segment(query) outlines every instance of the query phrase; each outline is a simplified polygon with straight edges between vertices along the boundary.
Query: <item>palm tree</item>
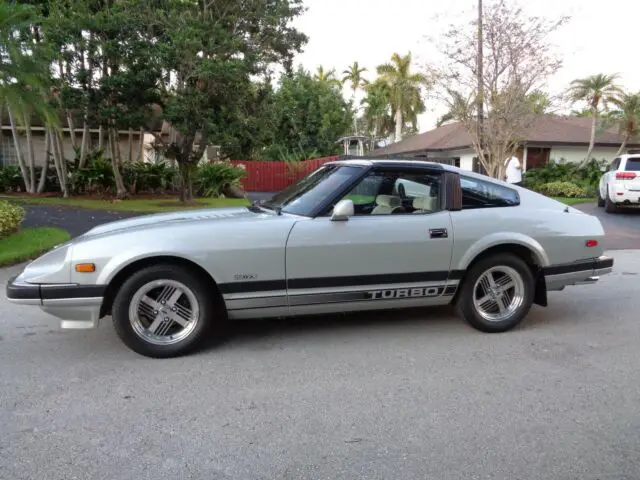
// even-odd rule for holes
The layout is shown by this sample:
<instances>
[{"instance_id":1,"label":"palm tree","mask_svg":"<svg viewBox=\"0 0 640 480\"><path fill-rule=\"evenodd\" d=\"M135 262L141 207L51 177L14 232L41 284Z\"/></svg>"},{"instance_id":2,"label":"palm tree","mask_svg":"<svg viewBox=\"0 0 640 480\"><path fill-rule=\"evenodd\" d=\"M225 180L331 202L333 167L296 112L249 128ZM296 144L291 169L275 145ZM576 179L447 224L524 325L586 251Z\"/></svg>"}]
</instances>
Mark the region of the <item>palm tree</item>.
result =
<instances>
[{"instance_id":1,"label":"palm tree","mask_svg":"<svg viewBox=\"0 0 640 480\"><path fill-rule=\"evenodd\" d=\"M328 84L331 86L342 87L342 83L336 76L335 68L328 71L324 70L323 66L318 66L315 73L314 78L320 82Z\"/></svg>"},{"instance_id":2,"label":"palm tree","mask_svg":"<svg viewBox=\"0 0 640 480\"><path fill-rule=\"evenodd\" d=\"M49 124L54 123L53 110L47 102L45 96L49 77L48 62L37 54L36 46L28 45L19 34L26 31L39 20L37 11L29 5L1 2L0 7L0 108L6 106L9 115L17 158L26 189L30 194L36 191L35 174L35 162L33 156L30 122L33 114L40 116ZM17 127L19 123L26 128L28 165L23 159Z\"/></svg>"},{"instance_id":3,"label":"palm tree","mask_svg":"<svg viewBox=\"0 0 640 480\"><path fill-rule=\"evenodd\" d=\"M357 119L358 115L357 107L355 107L355 99L358 89L367 85L368 81L362 75L366 72L366 68L360 66L358 62L354 61L350 67L342 72L343 74L342 82L344 83L348 82L351 84L352 94L352 102L356 110L354 117L354 127L355 135L358 135Z\"/></svg>"},{"instance_id":4,"label":"palm tree","mask_svg":"<svg viewBox=\"0 0 640 480\"><path fill-rule=\"evenodd\" d=\"M622 92L619 86L617 85L618 75L597 74L585 78L572 81L569 90L570 97L573 102L583 101L586 102L591 111L592 117L592 124L590 142L586 158L589 160L594 147L596 131L601 106L606 110L610 104L614 103Z\"/></svg>"},{"instance_id":5,"label":"palm tree","mask_svg":"<svg viewBox=\"0 0 640 480\"><path fill-rule=\"evenodd\" d=\"M551 107L552 103L550 98L548 94L541 90L537 89L532 91L527 95L527 99L531 105L531 110L534 115L542 115L548 112Z\"/></svg>"},{"instance_id":6,"label":"palm tree","mask_svg":"<svg viewBox=\"0 0 640 480\"><path fill-rule=\"evenodd\" d=\"M376 67L381 80L387 84L390 90L390 99L395 125L395 142L401 141L403 128L405 121L410 121L415 126L417 122L417 116L426 110L422 97L422 92L421 88L427 84L427 79L424 74L411 72L411 65L412 57L410 52L406 55L402 56L397 53L392 54L391 62Z\"/></svg>"},{"instance_id":7,"label":"palm tree","mask_svg":"<svg viewBox=\"0 0 640 480\"><path fill-rule=\"evenodd\" d=\"M640 92L638 93L624 93L617 99L613 102L617 108L609 114L609 119L614 121L618 125L620 133L624 136L623 141L615 156L620 155L624 150L629 140L640 135Z\"/></svg>"}]
</instances>

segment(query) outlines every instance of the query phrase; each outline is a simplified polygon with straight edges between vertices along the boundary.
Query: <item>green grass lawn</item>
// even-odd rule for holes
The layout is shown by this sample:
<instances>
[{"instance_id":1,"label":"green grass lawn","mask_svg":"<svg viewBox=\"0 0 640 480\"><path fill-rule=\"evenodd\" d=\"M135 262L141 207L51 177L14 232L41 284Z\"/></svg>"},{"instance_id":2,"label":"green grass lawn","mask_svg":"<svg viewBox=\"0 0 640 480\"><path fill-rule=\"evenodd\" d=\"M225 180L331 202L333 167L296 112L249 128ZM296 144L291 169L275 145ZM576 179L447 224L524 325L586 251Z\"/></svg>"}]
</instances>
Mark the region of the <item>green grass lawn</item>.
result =
<instances>
[{"instance_id":1,"label":"green grass lawn","mask_svg":"<svg viewBox=\"0 0 640 480\"><path fill-rule=\"evenodd\" d=\"M0 267L4 267L22 262L36 257L58 244L66 242L70 237L66 231L58 228L40 227L42 228L26 228L4 238L0 239Z\"/></svg>"},{"instance_id":2,"label":"green grass lawn","mask_svg":"<svg viewBox=\"0 0 640 480\"><path fill-rule=\"evenodd\" d=\"M597 199L593 198L576 198L556 197L551 197L556 200L561 202L567 205L572 205L588 203L595 203Z\"/></svg>"},{"instance_id":3,"label":"green grass lawn","mask_svg":"<svg viewBox=\"0 0 640 480\"><path fill-rule=\"evenodd\" d=\"M250 203L245 199L217 198L198 198L194 204L184 205L174 198L156 198L130 199L119 201L105 200L77 197L71 198L49 197L14 196L0 196L0 198L24 204L35 204L61 206L118 212L139 212L146 213L161 212L200 208L216 208L247 205Z\"/></svg>"}]
</instances>

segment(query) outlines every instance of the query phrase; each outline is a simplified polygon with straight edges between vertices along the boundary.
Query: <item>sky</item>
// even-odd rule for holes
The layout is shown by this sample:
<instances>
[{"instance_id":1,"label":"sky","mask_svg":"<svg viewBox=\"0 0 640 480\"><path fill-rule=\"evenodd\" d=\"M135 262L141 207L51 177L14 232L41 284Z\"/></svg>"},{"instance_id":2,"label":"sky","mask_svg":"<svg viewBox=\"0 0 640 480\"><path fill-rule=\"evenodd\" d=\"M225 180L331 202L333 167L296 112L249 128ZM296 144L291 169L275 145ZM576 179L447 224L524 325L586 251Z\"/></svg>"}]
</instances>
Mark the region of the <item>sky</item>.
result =
<instances>
[{"instance_id":1,"label":"sky","mask_svg":"<svg viewBox=\"0 0 640 480\"><path fill-rule=\"evenodd\" d=\"M432 46L426 37L440 33L463 12L472 12L477 4L476 0L449 0L445 2L430 0L388 0L378 3L368 0L305 0L307 10L294 24L309 37L309 42L296 61L312 72L320 64L327 70L334 68L340 73L356 60L369 71L364 75L373 78L376 66L389 60L394 51L403 54L411 51L416 62L416 69L428 62ZM571 17L569 22L556 31L551 40L563 60L563 67L549 82L548 91L560 92L574 79L598 73L619 73L622 86L633 91L640 91L640 60L634 60L640 30L637 19L640 14L640 3L629 0L537 0L519 3L529 14L551 18L567 15ZM445 108L431 100L427 106L428 111L419 118L421 132L435 127L435 121Z\"/></svg>"}]
</instances>

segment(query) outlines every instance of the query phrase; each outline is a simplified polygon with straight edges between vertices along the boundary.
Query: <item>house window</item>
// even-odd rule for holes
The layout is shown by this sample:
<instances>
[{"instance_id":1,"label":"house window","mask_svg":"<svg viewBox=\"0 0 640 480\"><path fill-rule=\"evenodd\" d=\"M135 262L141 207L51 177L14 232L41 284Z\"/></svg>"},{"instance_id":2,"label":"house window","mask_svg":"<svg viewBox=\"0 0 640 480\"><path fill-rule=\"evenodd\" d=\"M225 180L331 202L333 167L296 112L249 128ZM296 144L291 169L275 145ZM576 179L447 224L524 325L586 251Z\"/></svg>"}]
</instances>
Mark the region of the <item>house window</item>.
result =
<instances>
[{"instance_id":1,"label":"house window","mask_svg":"<svg viewBox=\"0 0 640 480\"><path fill-rule=\"evenodd\" d=\"M13 139L11 135L7 135L4 131L0 136L0 166L4 167L10 165L14 165L18 163L17 155Z\"/></svg>"}]
</instances>

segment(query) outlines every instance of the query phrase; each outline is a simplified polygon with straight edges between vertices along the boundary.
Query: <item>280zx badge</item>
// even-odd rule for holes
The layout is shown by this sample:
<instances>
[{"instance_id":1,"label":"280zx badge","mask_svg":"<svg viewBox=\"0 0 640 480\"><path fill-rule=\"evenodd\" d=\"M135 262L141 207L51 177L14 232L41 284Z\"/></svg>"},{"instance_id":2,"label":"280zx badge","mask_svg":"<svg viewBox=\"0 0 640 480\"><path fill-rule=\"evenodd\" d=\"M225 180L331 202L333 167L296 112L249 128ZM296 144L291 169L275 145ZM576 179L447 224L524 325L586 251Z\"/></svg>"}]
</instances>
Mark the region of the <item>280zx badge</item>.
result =
<instances>
[{"instance_id":1,"label":"280zx badge","mask_svg":"<svg viewBox=\"0 0 640 480\"><path fill-rule=\"evenodd\" d=\"M373 300L374 299L417 298L422 297L433 297L441 295L444 289L443 287L413 287L411 288L392 289L376 290L367 292L368 298Z\"/></svg>"}]
</instances>

